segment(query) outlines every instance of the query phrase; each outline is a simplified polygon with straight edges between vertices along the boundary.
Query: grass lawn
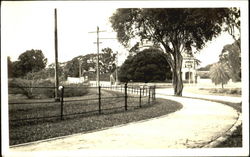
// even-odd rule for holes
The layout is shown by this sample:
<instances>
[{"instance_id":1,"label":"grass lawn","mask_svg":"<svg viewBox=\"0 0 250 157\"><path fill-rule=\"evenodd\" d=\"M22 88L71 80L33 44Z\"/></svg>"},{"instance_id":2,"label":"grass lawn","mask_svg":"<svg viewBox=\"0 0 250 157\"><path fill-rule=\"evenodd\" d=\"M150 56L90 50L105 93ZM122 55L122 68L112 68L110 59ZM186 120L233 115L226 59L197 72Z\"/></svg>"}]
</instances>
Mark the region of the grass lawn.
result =
<instances>
[{"instance_id":1,"label":"grass lawn","mask_svg":"<svg viewBox=\"0 0 250 157\"><path fill-rule=\"evenodd\" d=\"M98 114L98 105L92 105L97 104L96 100L90 101L86 101L82 100L82 97L67 98L66 97L64 101L77 100L73 102L66 102L64 108L65 106L65 114L72 115L64 117L64 120L60 120L60 117L57 117L45 119L35 119L27 121L10 121L9 125L10 141L10 145L18 144L61 136L70 135L75 133L86 132L100 129L114 126L124 124L131 122L143 120L168 114L176 111L182 108L181 104L177 102L163 99L157 98L155 102L148 105L146 97L142 99L144 106L141 108L138 107L138 98L134 98L132 97L128 98L128 109L126 112L123 107L124 103L124 97L120 93L109 91L104 91L103 89L102 94L103 98L102 103L102 108L105 109L112 107L118 108L117 110L109 112L110 111L103 111L102 114ZM42 104L36 104L20 104L14 105L10 103L9 114L10 119L17 119L22 117L26 114L26 118L31 118L35 116L58 115L60 114L60 110L57 110L61 103ZM95 108L97 112L93 112L90 114L82 114L80 113L91 109ZM90 90L89 94L90 98L96 97L96 92ZM24 101L32 101L30 100L21 100ZM117 98L107 98L110 97L115 97Z\"/></svg>"}]
</instances>

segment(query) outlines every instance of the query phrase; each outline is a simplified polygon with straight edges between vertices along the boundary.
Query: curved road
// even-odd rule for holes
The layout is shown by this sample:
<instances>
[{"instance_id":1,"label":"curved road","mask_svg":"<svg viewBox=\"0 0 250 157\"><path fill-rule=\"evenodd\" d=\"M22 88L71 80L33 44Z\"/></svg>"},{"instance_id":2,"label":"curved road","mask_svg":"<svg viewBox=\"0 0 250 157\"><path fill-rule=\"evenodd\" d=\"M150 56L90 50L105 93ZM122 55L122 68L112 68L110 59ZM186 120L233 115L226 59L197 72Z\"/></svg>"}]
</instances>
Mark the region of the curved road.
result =
<instances>
[{"instance_id":1,"label":"curved road","mask_svg":"<svg viewBox=\"0 0 250 157\"><path fill-rule=\"evenodd\" d=\"M176 112L160 117L144 121L137 122L115 127L100 131L95 132L78 134L49 140L35 142L25 145L10 147L10 152L23 151L32 151L65 150L100 149L155 149L178 148L198 148L203 147L226 133L236 122L238 118L238 114L236 110L228 106L218 103L202 100L188 98L169 96L158 94L157 97L174 100L182 103L183 107L182 109ZM165 91L162 88L160 93Z\"/></svg>"}]
</instances>

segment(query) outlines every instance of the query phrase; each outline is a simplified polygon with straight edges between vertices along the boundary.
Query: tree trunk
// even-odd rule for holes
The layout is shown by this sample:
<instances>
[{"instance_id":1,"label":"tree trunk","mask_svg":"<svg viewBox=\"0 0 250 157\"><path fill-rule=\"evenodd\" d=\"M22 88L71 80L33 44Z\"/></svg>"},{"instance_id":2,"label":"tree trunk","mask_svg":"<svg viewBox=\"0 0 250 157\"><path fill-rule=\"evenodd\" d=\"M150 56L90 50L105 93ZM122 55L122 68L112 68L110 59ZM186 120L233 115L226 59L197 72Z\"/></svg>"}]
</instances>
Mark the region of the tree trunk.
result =
<instances>
[{"instance_id":1,"label":"tree trunk","mask_svg":"<svg viewBox=\"0 0 250 157\"><path fill-rule=\"evenodd\" d=\"M177 55L176 54L175 63L175 70L173 70L173 75L174 73L173 78L174 94L174 95L178 96L182 96L183 84L181 73L182 65L182 58L181 54Z\"/></svg>"},{"instance_id":2,"label":"tree trunk","mask_svg":"<svg viewBox=\"0 0 250 157\"><path fill-rule=\"evenodd\" d=\"M172 76L174 92L174 95L178 96L182 96L183 85L181 69L182 69L182 61L183 59L178 47L178 45L173 44L174 48L173 52L166 44L162 43L165 49L165 51L169 53L168 55L167 53L167 59L169 64L172 69ZM176 43L178 43L177 41Z\"/></svg>"},{"instance_id":3,"label":"tree trunk","mask_svg":"<svg viewBox=\"0 0 250 157\"><path fill-rule=\"evenodd\" d=\"M224 87L222 82L222 84L222 90Z\"/></svg>"}]
</instances>

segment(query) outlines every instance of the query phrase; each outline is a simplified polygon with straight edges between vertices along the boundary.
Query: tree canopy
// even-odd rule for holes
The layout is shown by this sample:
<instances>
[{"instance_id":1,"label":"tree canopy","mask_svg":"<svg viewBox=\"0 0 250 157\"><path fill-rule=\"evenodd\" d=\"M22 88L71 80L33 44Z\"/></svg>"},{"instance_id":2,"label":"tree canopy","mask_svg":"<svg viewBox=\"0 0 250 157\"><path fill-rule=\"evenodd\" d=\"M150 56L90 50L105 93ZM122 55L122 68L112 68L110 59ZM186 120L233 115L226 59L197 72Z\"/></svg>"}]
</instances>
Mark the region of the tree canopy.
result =
<instances>
[{"instance_id":1,"label":"tree canopy","mask_svg":"<svg viewBox=\"0 0 250 157\"><path fill-rule=\"evenodd\" d=\"M47 58L46 58L41 50L37 50L31 49L33 50L28 50L23 53L18 57L18 61L11 63L10 59L8 59L8 62L9 66L12 66L12 76L15 77L19 77L24 76L29 73L32 72L32 73L37 72L45 68L47 63Z\"/></svg>"},{"instance_id":2,"label":"tree canopy","mask_svg":"<svg viewBox=\"0 0 250 157\"><path fill-rule=\"evenodd\" d=\"M242 80L241 79L241 54L240 47L238 46L240 42L240 40L236 40L233 44L229 44L224 46L221 53L219 57L220 57L220 62L225 64L226 67L227 65L228 72L230 76L234 82Z\"/></svg>"},{"instance_id":3,"label":"tree canopy","mask_svg":"<svg viewBox=\"0 0 250 157\"><path fill-rule=\"evenodd\" d=\"M78 56L67 62L65 67L64 72L66 76L77 77L79 77L79 67L81 70L83 75L84 70L86 72L87 72L94 69L95 70L96 70L96 66L97 54L93 53L82 56ZM115 69L115 63L116 55L113 51L112 49L107 47L107 48L102 49L102 53L99 54L99 58L100 72L102 74L108 73L111 74ZM79 65L80 63L80 67Z\"/></svg>"},{"instance_id":4,"label":"tree canopy","mask_svg":"<svg viewBox=\"0 0 250 157\"><path fill-rule=\"evenodd\" d=\"M173 73L173 82L175 94L181 96L182 94L183 84L181 76L182 57L182 53L189 53L193 51L198 51L202 49L205 45L207 41L211 40L217 36L221 33L223 24L225 24L227 19L229 18L230 10L229 8L129 8L125 9L117 9L116 11L110 19L113 28L117 33L117 37L120 42L125 46L130 46L130 41L136 37L140 37L140 40L147 39L161 45L163 47L167 57L167 59L172 69Z\"/></svg>"},{"instance_id":5,"label":"tree canopy","mask_svg":"<svg viewBox=\"0 0 250 157\"><path fill-rule=\"evenodd\" d=\"M160 81L164 81L167 79L171 79L171 70L166 58L165 54L161 51L157 49L146 49L142 51L133 56L129 56L122 65L119 70L118 77L120 81L125 82L131 81L131 80L135 82L149 82Z\"/></svg>"}]
</instances>

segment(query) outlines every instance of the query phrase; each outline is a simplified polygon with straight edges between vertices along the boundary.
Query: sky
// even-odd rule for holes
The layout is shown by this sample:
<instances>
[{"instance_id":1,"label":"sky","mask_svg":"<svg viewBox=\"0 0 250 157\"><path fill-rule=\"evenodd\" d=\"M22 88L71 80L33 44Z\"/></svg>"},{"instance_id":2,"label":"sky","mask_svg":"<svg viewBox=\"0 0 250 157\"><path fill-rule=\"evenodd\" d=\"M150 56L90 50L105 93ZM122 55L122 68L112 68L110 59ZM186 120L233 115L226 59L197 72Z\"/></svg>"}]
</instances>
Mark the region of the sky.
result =
<instances>
[{"instance_id":1,"label":"sky","mask_svg":"<svg viewBox=\"0 0 250 157\"><path fill-rule=\"evenodd\" d=\"M57 8L58 49L58 61L63 62L68 61L77 56L97 52L96 43L96 33L88 33L96 30L98 25L100 29L107 31L100 33L100 38L115 38L116 34L112 29L108 19L115 11L117 7L123 7L125 6L118 3L92 2L83 2L85 1L77 2L58 2L54 1L40 2L17 2L11 1L2 3L1 18L2 29L1 42L1 53L7 56L10 56L12 61L17 60L18 56L27 50L36 49L40 49L48 60L48 64L54 63L54 52L55 54L54 45L54 9ZM218 57L224 45L233 43L233 40L231 36L225 33L222 34L222 35L207 44L205 48L195 55L201 62L201 67L218 61ZM127 50L115 39L101 39L100 49L108 47L112 48L114 52L118 51L118 63L120 66L128 54ZM126 6L131 7L131 4Z\"/></svg>"}]
</instances>

